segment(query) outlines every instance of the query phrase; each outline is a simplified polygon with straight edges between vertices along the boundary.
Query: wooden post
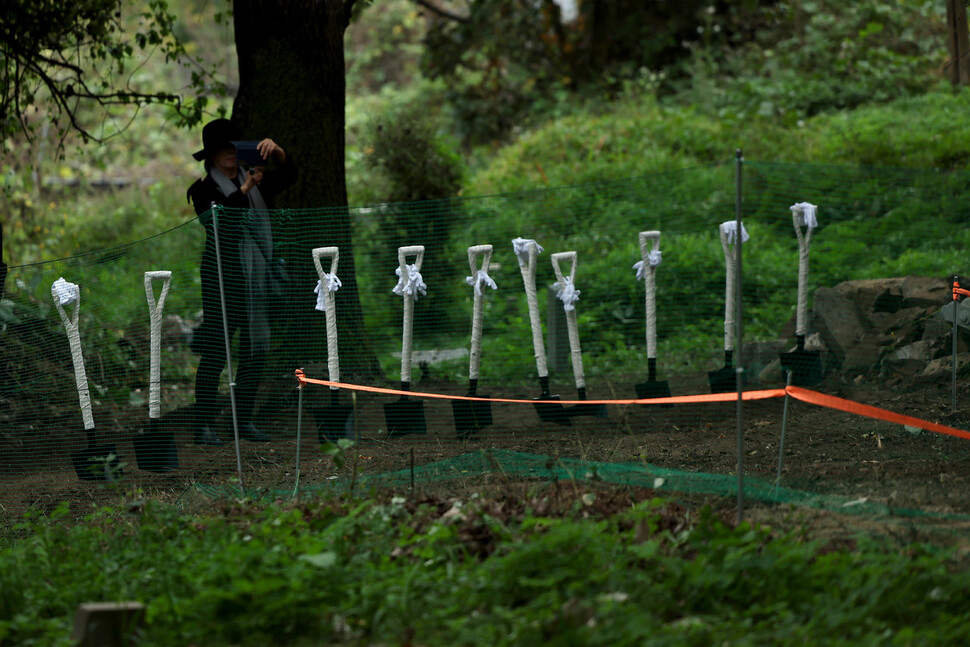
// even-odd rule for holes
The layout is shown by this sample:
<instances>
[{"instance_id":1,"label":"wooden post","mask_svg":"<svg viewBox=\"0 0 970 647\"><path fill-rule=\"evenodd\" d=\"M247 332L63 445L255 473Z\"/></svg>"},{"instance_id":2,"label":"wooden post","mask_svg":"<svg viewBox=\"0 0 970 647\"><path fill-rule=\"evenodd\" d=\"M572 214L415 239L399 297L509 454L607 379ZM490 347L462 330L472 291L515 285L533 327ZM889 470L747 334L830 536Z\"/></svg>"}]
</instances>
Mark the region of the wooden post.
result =
<instances>
[{"instance_id":1,"label":"wooden post","mask_svg":"<svg viewBox=\"0 0 970 647\"><path fill-rule=\"evenodd\" d=\"M136 635L144 625L145 609L141 603L132 601L126 602L82 603L76 610L72 637L74 644L80 647L128 647L136 644Z\"/></svg>"},{"instance_id":2,"label":"wooden post","mask_svg":"<svg viewBox=\"0 0 970 647\"><path fill-rule=\"evenodd\" d=\"M967 11L963 0L947 0L947 43L949 59L945 67L946 77L954 88L963 85L970 85L970 33L968 33Z\"/></svg>"}]
</instances>

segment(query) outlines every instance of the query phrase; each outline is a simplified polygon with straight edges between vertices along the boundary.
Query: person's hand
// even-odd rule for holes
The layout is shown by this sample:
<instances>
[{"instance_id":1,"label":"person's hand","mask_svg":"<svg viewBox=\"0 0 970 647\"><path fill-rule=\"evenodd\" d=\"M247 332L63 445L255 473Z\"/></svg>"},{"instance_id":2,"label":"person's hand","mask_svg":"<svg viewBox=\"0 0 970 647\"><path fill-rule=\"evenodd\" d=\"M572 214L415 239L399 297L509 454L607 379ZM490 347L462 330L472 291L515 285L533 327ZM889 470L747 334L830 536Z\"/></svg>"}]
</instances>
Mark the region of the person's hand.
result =
<instances>
[{"instance_id":1,"label":"person's hand","mask_svg":"<svg viewBox=\"0 0 970 647\"><path fill-rule=\"evenodd\" d=\"M262 180L263 172L262 167L258 167L248 170L245 181L240 188L241 192L245 195Z\"/></svg>"},{"instance_id":2,"label":"person's hand","mask_svg":"<svg viewBox=\"0 0 970 647\"><path fill-rule=\"evenodd\" d=\"M278 161L282 163L286 161L286 156L285 151L270 138L266 138L257 143L257 149L265 160L269 160L272 156Z\"/></svg>"}]
</instances>

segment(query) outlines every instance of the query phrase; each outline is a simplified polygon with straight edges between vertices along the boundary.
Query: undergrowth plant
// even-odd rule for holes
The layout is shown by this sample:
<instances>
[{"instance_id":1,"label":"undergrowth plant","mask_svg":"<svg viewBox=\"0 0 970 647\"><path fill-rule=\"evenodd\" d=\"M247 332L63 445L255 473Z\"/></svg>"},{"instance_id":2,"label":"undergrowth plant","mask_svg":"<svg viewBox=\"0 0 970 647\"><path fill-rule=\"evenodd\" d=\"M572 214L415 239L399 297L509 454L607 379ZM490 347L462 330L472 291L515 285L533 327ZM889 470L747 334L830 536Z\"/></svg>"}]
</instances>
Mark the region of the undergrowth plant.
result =
<instances>
[{"instance_id":1,"label":"undergrowth plant","mask_svg":"<svg viewBox=\"0 0 970 647\"><path fill-rule=\"evenodd\" d=\"M147 605L147 619L139 644L284 645L374 643L518 645L557 641L573 644L703 644L726 640L747 644L884 644L891 637L909 644L958 644L966 640L967 588L957 553L914 544L903 549L862 537L839 545L746 523L734 527L706 508L690 515L668 500L648 499L601 513L597 490L583 486L576 494L547 487L507 511L488 496L422 502L397 495L354 502L329 498L283 507L226 502L203 516L188 517L151 502L132 514L105 511L74 527L60 522L67 508L28 518L18 527L22 537L0 548L0 645L67 645L73 610L82 601L131 598Z\"/></svg>"}]
</instances>

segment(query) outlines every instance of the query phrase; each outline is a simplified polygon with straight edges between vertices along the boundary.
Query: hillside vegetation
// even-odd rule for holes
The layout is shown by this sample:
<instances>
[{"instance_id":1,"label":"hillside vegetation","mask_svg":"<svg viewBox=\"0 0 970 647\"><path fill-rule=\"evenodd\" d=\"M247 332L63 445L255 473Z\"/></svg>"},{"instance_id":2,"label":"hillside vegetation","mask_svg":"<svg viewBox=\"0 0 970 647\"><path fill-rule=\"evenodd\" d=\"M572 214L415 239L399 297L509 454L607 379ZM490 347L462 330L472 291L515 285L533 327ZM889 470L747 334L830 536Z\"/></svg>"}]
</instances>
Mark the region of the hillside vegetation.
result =
<instances>
[{"instance_id":1,"label":"hillside vegetation","mask_svg":"<svg viewBox=\"0 0 970 647\"><path fill-rule=\"evenodd\" d=\"M415 176L394 174L391 159L365 163L380 143L378 133L428 122L436 148L462 168L461 194L467 196L620 178L731 158L738 147L751 159L955 169L967 159L966 96L940 84L946 59L943 4L929 0L789 3L783 2L745 14L759 29L742 45L719 38L719 26L739 18L731 13L704 12L707 28L698 41L684 44L689 54L669 70L632 69L579 89L555 88L530 103L511 132L485 145L463 144L459 136L468 129L458 121L468 112L446 82L421 76L423 22L413 3L397 0L368 8L348 32L348 182L351 205L388 201L397 185L413 183ZM192 217L183 190L202 170L188 155L198 147L199 133L174 130L169 115L146 107L127 127L100 147L77 147L70 140L62 157L55 158L51 139L11 142L3 164L5 255L13 265L76 254L155 234ZM234 59L229 25L214 20L215 7L182 0L171 3L191 53L200 53L225 71L232 88ZM178 88L184 82L160 61L149 60L138 74L157 77L158 85ZM412 174L421 176L421 165L412 165Z\"/></svg>"}]
</instances>

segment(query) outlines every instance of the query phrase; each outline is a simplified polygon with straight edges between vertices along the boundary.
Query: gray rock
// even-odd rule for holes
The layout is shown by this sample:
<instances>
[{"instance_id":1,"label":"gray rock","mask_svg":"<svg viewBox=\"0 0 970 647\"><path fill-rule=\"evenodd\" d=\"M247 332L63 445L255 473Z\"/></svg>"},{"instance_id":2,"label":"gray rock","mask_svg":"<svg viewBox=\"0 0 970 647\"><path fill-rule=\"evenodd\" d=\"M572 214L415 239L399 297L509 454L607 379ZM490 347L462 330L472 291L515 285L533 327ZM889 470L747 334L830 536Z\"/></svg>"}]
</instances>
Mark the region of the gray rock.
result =
<instances>
[{"instance_id":1,"label":"gray rock","mask_svg":"<svg viewBox=\"0 0 970 647\"><path fill-rule=\"evenodd\" d=\"M957 310L957 321L959 328L970 332L970 300L965 299L958 302L951 301L942 306L937 313L937 317L942 321L952 326L954 306Z\"/></svg>"},{"instance_id":2,"label":"gray rock","mask_svg":"<svg viewBox=\"0 0 970 647\"><path fill-rule=\"evenodd\" d=\"M743 348L742 359L749 384L756 384L760 382L760 375L765 367L779 360L779 353L783 352L786 344L783 340L773 340L771 341L758 341L745 343Z\"/></svg>"},{"instance_id":3,"label":"gray rock","mask_svg":"<svg viewBox=\"0 0 970 647\"><path fill-rule=\"evenodd\" d=\"M776 359L764 367L757 376L757 380L759 384L769 384L773 383L784 382L785 378L782 369L780 359L776 357Z\"/></svg>"},{"instance_id":4,"label":"gray rock","mask_svg":"<svg viewBox=\"0 0 970 647\"><path fill-rule=\"evenodd\" d=\"M944 279L934 277L916 276L908 276L903 278L900 286L903 298L903 307L939 307L948 301L951 297L950 287Z\"/></svg>"},{"instance_id":5,"label":"gray rock","mask_svg":"<svg viewBox=\"0 0 970 647\"><path fill-rule=\"evenodd\" d=\"M868 331L865 323L860 317L855 303L845 292L832 288L819 288L814 295L815 320L822 339L832 354L834 363L838 366L843 364L847 355L860 341Z\"/></svg>"},{"instance_id":6,"label":"gray rock","mask_svg":"<svg viewBox=\"0 0 970 647\"><path fill-rule=\"evenodd\" d=\"M895 312L903 307L903 293L901 287L902 279L889 278L887 279L875 279L846 281L837 285L834 290L850 299L858 308L860 312Z\"/></svg>"},{"instance_id":7,"label":"gray rock","mask_svg":"<svg viewBox=\"0 0 970 647\"><path fill-rule=\"evenodd\" d=\"M886 367L896 373L908 376L914 376L923 372L928 364L934 357L936 350L936 346L933 341L927 340L907 345L897 349L888 354L885 359Z\"/></svg>"},{"instance_id":8,"label":"gray rock","mask_svg":"<svg viewBox=\"0 0 970 647\"><path fill-rule=\"evenodd\" d=\"M929 340L925 340L904 346L889 353L886 359L891 362L902 361L917 360L926 363L933 359L936 349L935 344Z\"/></svg>"},{"instance_id":9,"label":"gray rock","mask_svg":"<svg viewBox=\"0 0 970 647\"><path fill-rule=\"evenodd\" d=\"M840 366L843 372L855 374L869 372L879 364L883 351L883 347L876 336L870 334L863 337L848 348Z\"/></svg>"},{"instance_id":10,"label":"gray rock","mask_svg":"<svg viewBox=\"0 0 970 647\"><path fill-rule=\"evenodd\" d=\"M805 342L805 349L812 351L820 351L824 356L829 350L824 341L820 333L816 332L807 336Z\"/></svg>"},{"instance_id":11,"label":"gray rock","mask_svg":"<svg viewBox=\"0 0 970 647\"><path fill-rule=\"evenodd\" d=\"M926 378L939 378L952 376L952 355L947 355L930 361L927 364L921 375ZM965 352L957 355L957 366L958 370L970 363L970 352Z\"/></svg>"}]
</instances>

